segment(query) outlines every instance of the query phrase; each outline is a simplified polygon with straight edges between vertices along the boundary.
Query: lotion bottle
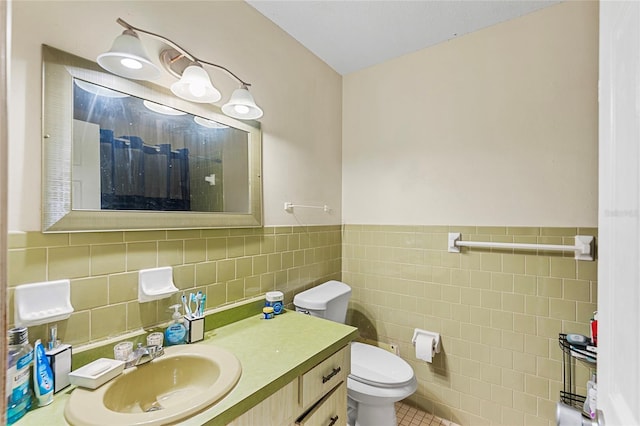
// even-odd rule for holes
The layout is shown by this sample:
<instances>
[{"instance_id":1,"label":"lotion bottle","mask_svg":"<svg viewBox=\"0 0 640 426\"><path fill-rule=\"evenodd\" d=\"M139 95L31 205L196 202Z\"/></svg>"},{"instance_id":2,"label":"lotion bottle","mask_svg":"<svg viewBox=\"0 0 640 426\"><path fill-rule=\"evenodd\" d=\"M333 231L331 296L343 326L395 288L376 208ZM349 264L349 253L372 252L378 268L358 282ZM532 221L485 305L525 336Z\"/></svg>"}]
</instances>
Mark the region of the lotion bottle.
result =
<instances>
[{"instance_id":1,"label":"lotion bottle","mask_svg":"<svg viewBox=\"0 0 640 426\"><path fill-rule=\"evenodd\" d=\"M187 330L183 322L184 321L179 311L180 305L176 304L169 307L175 310L172 316L172 320L170 324L167 328L165 332L165 342L167 346L181 344L185 343L185 341Z\"/></svg>"},{"instance_id":2,"label":"lotion bottle","mask_svg":"<svg viewBox=\"0 0 640 426\"><path fill-rule=\"evenodd\" d=\"M587 385L587 398L589 402L589 415L591 419L595 419L597 415L596 411L597 407L597 385L596 376L597 375L593 374L591 379Z\"/></svg>"}]
</instances>

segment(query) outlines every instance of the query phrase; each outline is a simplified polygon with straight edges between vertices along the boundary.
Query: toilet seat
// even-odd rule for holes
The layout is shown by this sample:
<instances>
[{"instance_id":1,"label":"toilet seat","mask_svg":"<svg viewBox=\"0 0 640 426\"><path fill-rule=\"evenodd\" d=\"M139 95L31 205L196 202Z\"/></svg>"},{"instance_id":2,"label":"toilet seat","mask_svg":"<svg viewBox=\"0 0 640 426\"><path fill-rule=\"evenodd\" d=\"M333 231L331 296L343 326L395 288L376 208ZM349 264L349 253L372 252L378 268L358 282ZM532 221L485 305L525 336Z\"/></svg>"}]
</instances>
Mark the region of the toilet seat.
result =
<instances>
[{"instance_id":1,"label":"toilet seat","mask_svg":"<svg viewBox=\"0 0 640 426\"><path fill-rule=\"evenodd\" d=\"M368 385L380 388L396 388L403 387L410 384L415 381L414 372L410 365L405 361L399 357L381 348L357 342L351 342L351 373L348 377L355 381Z\"/></svg>"}]
</instances>

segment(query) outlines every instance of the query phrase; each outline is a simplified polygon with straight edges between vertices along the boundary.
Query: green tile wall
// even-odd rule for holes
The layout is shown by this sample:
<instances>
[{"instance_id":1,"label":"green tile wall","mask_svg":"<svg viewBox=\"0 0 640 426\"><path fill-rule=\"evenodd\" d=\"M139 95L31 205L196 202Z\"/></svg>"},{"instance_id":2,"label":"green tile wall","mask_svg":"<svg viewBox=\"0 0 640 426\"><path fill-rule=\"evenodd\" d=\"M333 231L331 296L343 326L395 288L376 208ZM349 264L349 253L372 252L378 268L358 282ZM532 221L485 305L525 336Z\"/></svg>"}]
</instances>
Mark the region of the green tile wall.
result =
<instances>
[{"instance_id":1,"label":"green tile wall","mask_svg":"<svg viewBox=\"0 0 640 426\"><path fill-rule=\"evenodd\" d=\"M345 225L343 229L342 279L354 288L348 321L359 327L363 337L381 342L398 344L401 356L411 364L417 376L419 385L410 402L434 414L462 425L555 425L555 411L562 383L562 355L557 342L558 332L588 333L588 323L597 304L597 262L575 261L571 254L509 250L465 249L460 254L447 252L447 232L461 232L464 240L561 244L572 244L575 234L596 235L598 229L516 227L434 226L383 226ZM415 327L441 333L443 349L431 365L417 360L411 341ZM576 373L579 392L583 393L589 374L588 368L578 364Z\"/></svg>"},{"instance_id":2,"label":"green tile wall","mask_svg":"<svg viewBox=\"0 0 640 426\"><path fill-rule=\"evenodd\" d=\"M176 285L184 291L207 291L208 307L225 305L276 289L284 291L287 304L295 293L330 279L341 279L354 288L348 322L358 326L364 338L399 345L401 356L413 366L419 381L418 391L408 401L434 414L462 425L555 425L555 406L562 383L561 354L556 341L558 332L588 333L588 321L597 305L597 262L577 262L568 254L468 249L459 254L447 253L447 232L462 232L463 239L509 242L572 244L574 234L596 235L598 229L517 227L431 226L346 226L282 227L247 229L88 233L67 234L13 233L9 236L8 270L10 306L9 318L13 319L13 289L20 284L70 277L75 311L71 318L58 324L60 338L75 345L103 340L169 320L168 306L176 302L176 298L141 304L137 303L137 271L142 268L172 265ZM410 341L415 327L436 331L442 334L443 351L429 364L417 361ZM578 392L583 392L590 371L579 364L577 370ZM46 326L30 328L30 339L47 338Z\"/></svg>"},{"instance_id":3,"label":"green tile wall","mask_svg":"<svg viewBox=\"0 0 640 426\"><path fill-rule=\"evenodd\" d=\"M49 234L35 233L10 233L8 258L9 318L13 322L14 287L29 283L66 278L71 279L71 301L75 311L70 318L57 324L59 337L66 343L77 345L95 342L168 321L170 317L168 306L177 303L180 293L164 300L141 304L137 302L138 270L172 265L175 285L182 290L207 292L207 308L226 305L274 290L285 291L285 302L290 303L295 293L330 279L339 279L341 271L341 226L275 227L247 229L164 231ZM47 326L30 327L30 340L47 338Z\"/></svg>"}]
</instances>

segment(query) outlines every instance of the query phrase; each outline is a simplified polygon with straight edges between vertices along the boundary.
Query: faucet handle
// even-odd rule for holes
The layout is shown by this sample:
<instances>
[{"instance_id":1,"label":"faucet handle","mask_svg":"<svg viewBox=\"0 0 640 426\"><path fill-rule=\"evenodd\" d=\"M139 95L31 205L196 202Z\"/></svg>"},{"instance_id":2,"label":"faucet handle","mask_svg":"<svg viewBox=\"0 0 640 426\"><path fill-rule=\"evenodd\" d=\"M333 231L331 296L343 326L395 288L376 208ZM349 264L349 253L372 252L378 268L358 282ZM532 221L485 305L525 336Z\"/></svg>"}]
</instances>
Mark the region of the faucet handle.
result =
<instances>
[{"instance_id":1,"label":"faucet handle","mask_svg":"<svg viewBox=\"0 0 640 426\"><path fill-rule=\"evenodd\" d=\"M162 346L158 345L148 345L147 348L148 354L153 358L155 358L164 355L164 351Z\"/></svg>"}]
</instances>

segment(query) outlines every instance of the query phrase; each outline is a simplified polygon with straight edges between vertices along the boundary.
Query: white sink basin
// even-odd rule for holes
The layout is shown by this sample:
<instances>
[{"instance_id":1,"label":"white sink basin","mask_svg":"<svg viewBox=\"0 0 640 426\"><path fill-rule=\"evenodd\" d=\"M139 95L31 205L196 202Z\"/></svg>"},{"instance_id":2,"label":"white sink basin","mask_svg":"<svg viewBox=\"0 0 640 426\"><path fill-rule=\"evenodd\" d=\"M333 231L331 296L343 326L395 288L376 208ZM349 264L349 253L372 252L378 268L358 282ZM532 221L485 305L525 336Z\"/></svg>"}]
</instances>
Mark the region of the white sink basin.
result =
<instances>
[{"instance_id":1,"label":"white sink basin","mask_svg":"<svg viewBox=\"0 0 640 426\"><path fill-rule=\"evenodd\" d=\"M173 423L189 416L213 404L224 397L237 383L241 374L241 364L232 353L214 346L200 344L174 346L165 349L165 354L144 365L126 370L123 374L95 390L80 388L73 390L65 408L65 419L73 425L159 425Z\"/></svg>"}]
</instances>

